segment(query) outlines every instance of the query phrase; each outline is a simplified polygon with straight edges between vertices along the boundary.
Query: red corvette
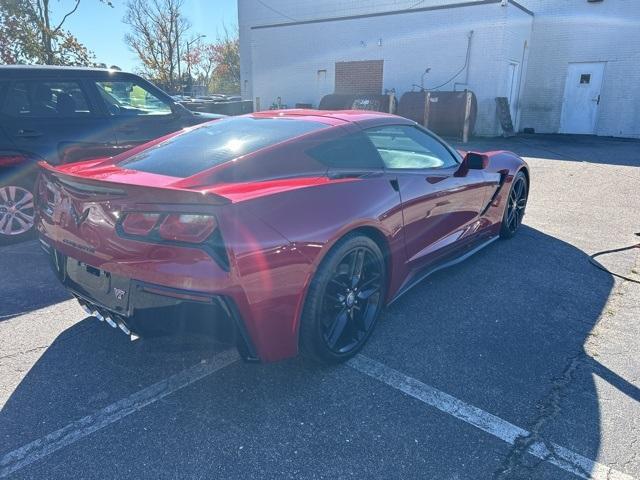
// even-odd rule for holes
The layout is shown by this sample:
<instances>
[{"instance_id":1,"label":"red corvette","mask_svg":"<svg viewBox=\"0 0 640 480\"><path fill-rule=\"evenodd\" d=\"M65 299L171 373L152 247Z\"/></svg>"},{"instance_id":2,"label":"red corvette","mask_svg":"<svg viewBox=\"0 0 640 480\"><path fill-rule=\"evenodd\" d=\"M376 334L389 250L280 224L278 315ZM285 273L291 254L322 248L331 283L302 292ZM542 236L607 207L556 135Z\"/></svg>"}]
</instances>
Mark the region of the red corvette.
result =
<instances>
[{"instance_id":1,"label":"red corvette","mask_svg":"<svg viewBox=\"0 0 640 480\"><path fill-rule=\"evenodd\" d=\"M303 353L327 362L343 361L356 353L371 335L381 310L430 273L464 259L499 237L508 238L517 232L525 210L530 179L528 167L523 160L511 152L460 153L412 121L392 115L360 111L287 110L263 112L215 121L158 139L115 157L55 167L42 163L38 189L38 228L41 240L61 281L91 314L128 333L149 334L162 318L217 319L232 327L241 354L248 359L274 361Z\"/></svg>"}]
</instances>

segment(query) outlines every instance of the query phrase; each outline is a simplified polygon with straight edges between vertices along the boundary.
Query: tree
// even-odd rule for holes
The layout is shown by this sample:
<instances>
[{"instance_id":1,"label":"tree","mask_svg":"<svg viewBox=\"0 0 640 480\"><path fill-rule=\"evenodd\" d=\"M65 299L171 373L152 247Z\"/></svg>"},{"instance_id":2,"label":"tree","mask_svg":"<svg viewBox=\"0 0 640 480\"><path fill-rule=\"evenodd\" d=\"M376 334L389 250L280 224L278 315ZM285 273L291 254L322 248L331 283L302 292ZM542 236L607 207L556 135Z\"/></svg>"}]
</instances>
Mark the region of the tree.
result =
<instances>
[{"instance_id":1,"label":"tree","mask_svg":"<svg viewBox=\"0 0 640 480\"><path fill-rule=\"evenodd\" d=\"M216 66L214 69L210 85L212 89L225 93L234 93L236 94L240 92L240 66L239 43L239 37L237 31L231 36L225 28L225 35L217 40L214 47L216 62Z\"/></svg>"},{"instance_id":2,"label":"tree","mask_svg":"<svg viewBox=\"0 0 640 480\"><path fill-rule=\"evenodd\" d=\"M62 15L61 19L57 21L53 20L50 7L50 0L0 0L0 60L4 63L32 63L58 65L92 65L94 56L73 34L63 28L68 18L76 12L81 0L75 0L72 8ZM111 2L107 0L99 0L108 5L112 6Z\"/></svg>"},{"instance_id":3,"label":"tree","mask_svg":"<svg viewBox=\"0 0 640 480\"><path fill-rule=\"evenodd\" d=\"M150 78L169 89L175 91L178 83L178 67L182 40L191 26L187 19L181 15L181 9L185 0L129 0L127 4L127 11L123 21L131 27L131 32L125 36L125 41L138 56L142 64L143 73Z\"/></svg>"},{"instance_id":4,"label":"tree","mask_svg":"<svg viewBox=\"0 0 640 480\"><path fill-rule=\"evenodd\" d=\"M215 60L215 56L213 50L213 44L201 44L191 48L188 54L186 52L182 60L186 63L191 66L192 73L196 78L197 83L199 84L208 86L211 80L211 76L216 65Z\"/></svg>"},{"instance_id":5,"label":"tree","mask_svg":"<svg viewBox=\"0 0 640 480\"><path fill-rule=\"evenodd\" d=\"M190 59L184 59L191 62L192 67L196 67L196 74L199 81L208 86L211 91L217 93L240 93L240 71L239 48L239 40L237 30L231 34L224 27L224 33L215 42L199 46L196 50L190 52Z\"/></svg>"}]
</instances>

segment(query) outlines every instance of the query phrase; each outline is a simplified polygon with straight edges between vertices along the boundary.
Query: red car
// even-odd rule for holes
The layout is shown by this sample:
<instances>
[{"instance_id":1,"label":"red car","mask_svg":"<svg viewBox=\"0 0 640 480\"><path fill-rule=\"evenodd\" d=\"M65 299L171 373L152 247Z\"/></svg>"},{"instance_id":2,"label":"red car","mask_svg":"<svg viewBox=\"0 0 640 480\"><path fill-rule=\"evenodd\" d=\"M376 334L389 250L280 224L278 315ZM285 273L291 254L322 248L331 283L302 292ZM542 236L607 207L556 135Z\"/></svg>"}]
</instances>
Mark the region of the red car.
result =
<instances>
[{"instance_id":1,"label":"red car","mask_svg":"<svg viewBox=\"0 0 640 480\"><path fill-rule=\"evenodd\" d=\"M42 163L38 189L38 228L43 248L50 253L57 276L91 314L128 333L150 334L163 318L219 321L233 327L241 354L248 359L274 361L303 353L325 362L343 361L356 353L371 335L381 310L430 273L464 259L499 237L510 238L519 229L526 206L530 177L525 161L511 152L460 153L412 121L392 115L360 111L289 110L264 112L219 120L158 139L115 157L55 167Z\"/></svg>"}]
</instances>

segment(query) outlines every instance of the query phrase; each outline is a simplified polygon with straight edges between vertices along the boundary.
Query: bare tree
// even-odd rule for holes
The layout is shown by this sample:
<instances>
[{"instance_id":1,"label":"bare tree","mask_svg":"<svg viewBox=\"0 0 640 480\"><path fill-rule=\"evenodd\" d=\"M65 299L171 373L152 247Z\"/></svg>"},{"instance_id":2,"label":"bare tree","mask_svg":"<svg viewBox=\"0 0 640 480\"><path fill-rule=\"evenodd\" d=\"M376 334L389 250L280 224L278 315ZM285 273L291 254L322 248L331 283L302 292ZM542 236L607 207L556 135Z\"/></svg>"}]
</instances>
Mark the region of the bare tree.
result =
<instances>
[{"instance_id":1,"label":"bare tree","mask_svg":"<svg viewBox=\"0 0 640 480\"><path fill-rule=\"evenodd\" d=\"M180 54L180 46L183 38L191 26L189 22L180 12L185 0L129 0L127 4L127 11L123 21L131 27L131 32L125 36L125 41L138 56L142 64L144 74L171 90L175 90L178 82L178 73Z\"/></svg>"}]
</instances>

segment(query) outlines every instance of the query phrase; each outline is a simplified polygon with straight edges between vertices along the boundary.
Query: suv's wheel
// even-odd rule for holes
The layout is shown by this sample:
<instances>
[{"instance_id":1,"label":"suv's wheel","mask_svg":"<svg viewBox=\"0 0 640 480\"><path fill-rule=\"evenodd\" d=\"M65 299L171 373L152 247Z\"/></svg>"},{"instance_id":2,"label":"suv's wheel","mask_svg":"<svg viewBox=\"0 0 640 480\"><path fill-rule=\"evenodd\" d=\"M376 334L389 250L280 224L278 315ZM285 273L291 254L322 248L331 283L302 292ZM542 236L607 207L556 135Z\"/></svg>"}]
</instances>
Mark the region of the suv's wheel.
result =
<instances>
[{"instance_id":1,"label":"suv's wheel","mask_svg":"<svg viewBox=\"0 0 640 480\"><path fill-rule=\"evenodd\" d=\"M24 184L16 184L12 185L0 185L0 244L5 244L23 240L32 234L34 223L34 196L31 188Z\"/></svg>"},{"instance_id":2,"label":"suv's wheel","mask_svg":"<svg viewBox=\"0 0 640 480\"><path fill-rule=\"evenodd\" d=\"M352 235L344 238L335 245L320 265L310 286L302 315L300 331L300 344L302 353L321 361L334 363L346 360L356 354L362 347L372 333L383 305L386 288L386 270L384 257L378 245L369 237L358 235Z\"/></svg>"},{"instance_id":3,"label":"suv's wheel","mask_svg":"<svg viewBox=\"0 0 640 480\"><path fill-rule=\"evenodd\" d=\"M514 236L520 227L526 208L528 196L528 185L526 177L524 173L520 170L515 177L512 183L503 217L500 235L503 238L510 238Z\"/></svg>"}]
</instances>

